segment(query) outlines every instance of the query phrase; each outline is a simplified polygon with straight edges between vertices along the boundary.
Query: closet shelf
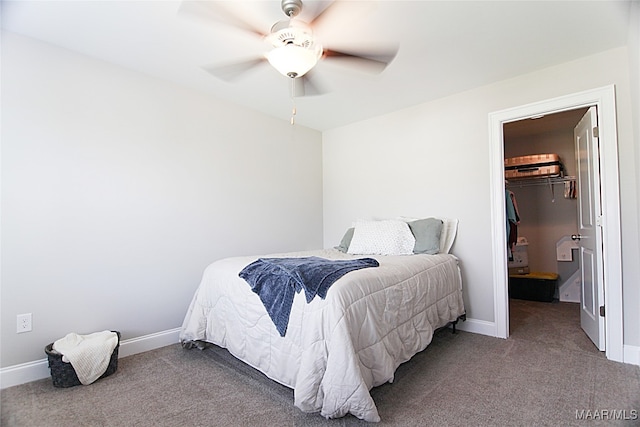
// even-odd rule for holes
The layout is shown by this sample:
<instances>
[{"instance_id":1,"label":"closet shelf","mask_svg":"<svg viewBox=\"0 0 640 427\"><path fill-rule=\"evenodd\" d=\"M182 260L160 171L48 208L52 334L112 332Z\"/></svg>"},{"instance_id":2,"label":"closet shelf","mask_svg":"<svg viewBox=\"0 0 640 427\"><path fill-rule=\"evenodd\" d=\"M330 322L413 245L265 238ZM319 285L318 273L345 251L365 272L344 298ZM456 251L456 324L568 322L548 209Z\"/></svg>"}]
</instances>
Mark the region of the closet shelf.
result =
<instances>
[{"instance_id":1,"label":"closet shelf","mask_svg":"<svg viewBox=\"0 0 640 427\"><path fill-rule=\"evenodd\" d=\"M506 186L511 188L516 187L538 186L543 185L547 185L562 184L576 180L576 176L560 176L558 177L543 177L529 178L513 179L507 182L506 181Z\"/></svg>"}]
</instances>

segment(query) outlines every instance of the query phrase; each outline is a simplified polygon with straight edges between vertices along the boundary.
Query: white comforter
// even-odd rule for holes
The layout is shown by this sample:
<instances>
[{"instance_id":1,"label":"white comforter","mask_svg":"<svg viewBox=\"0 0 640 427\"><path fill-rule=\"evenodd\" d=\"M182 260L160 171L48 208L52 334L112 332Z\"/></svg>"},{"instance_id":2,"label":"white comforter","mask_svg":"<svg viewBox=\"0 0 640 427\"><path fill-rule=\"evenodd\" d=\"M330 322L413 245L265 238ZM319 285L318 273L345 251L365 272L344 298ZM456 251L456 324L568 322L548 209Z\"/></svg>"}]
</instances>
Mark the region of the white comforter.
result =
<instances>
[{"instance_id":1,"label":"white comforter","mask_svg":"<svg viewBox=\"0 0 640 427\"><path fill-rule=\"evenodd\" d=\"M281 338L259 298L237 273L259 257L241 257L222 259L208 266L186 315L180 337L181 342L201 340L226 348L236 357L261 371L272 379L294 389L295 405L304 412L320 412L325 418L337 418L349 413L367 421L376 422L381 420L369 392L371 388L393 380L396 368L430 343L435 329L455 320L464 313L460 276L457 259L451 255L372 256L380 262L380 267L351 271L332 285L325 300L317 298L307 305L303 293L297 294L293 304L286 336ZM316 256L332 259L351 259L363 257L345 254L333 249L291 253L270 256Z\"/></svg>"}]
</instances>

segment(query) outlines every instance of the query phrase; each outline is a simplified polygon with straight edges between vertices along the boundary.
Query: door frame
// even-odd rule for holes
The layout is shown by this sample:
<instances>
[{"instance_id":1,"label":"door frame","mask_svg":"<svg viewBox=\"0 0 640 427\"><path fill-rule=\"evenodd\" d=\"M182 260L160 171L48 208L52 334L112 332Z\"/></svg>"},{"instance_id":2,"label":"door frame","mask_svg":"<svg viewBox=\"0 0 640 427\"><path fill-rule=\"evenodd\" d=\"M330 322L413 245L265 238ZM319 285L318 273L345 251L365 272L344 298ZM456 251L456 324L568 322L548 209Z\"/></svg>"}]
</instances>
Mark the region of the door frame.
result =
<instances>
[{"instance_id":1,"label":"door frame","mask_svg":"<svg viewBox=\"0 0 640 427\"><path fill-rule=\"evenodd\" d=\"M615 86L611 85L495 112L489 114L490 150L491 220L492 234L495 336L506 339L509 335L509 317L508 272L506 255L506 220L504 188L504 145L503 124L511 122L584 107L597 106L597 114L599 130L602 220L604 296L606 309L605 326L605 354L608 359L623 362L623 326L621 240L618 151L615 98Z\"/></svg>"}]
</instances>

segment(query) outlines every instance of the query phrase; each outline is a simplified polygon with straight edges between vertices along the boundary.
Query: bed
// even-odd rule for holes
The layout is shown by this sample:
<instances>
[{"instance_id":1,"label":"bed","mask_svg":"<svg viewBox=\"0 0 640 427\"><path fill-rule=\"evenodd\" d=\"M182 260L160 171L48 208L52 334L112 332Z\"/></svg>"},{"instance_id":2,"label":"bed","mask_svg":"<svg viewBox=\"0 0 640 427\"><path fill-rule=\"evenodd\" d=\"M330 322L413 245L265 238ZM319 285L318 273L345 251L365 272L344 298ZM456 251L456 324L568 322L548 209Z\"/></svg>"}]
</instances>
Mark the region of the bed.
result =
<instances>
[{"instance_id":1,"label":"bed","mask_svg":"<svg viewBox=\"0 0 640 427\"><path fill-rule=\"evenodd\" d=\"M457 258L449 253L457 228L457 220L443 220L434 253L390 254L372 254L348 253L362 235L357 224L346 233L340 246L329 249L268 255L268 259L310 257L334 260L376 259L378 266L349 272L335 281L328 290L324 299L316 297L307 303L304 292L297 293L293 299L286 334L281 336L259 297L239 274L250 264L266 257L252 256L221 259L209 265L187 311L179 339L186 349L203 343L211 343L227 349L234 356L262 372L270 378L294 390L294 405L304 412L318 412L326 418L339 418L349 413L365 421L374 422L381 421L376 406L369 393L370 388L392 381L397 367L428 346L432 339L434 331L464 316L461 275ZM412 247L419 248L417 239ZM372 239L379 241L377 233Z\"/></svg>"}]
</instances>

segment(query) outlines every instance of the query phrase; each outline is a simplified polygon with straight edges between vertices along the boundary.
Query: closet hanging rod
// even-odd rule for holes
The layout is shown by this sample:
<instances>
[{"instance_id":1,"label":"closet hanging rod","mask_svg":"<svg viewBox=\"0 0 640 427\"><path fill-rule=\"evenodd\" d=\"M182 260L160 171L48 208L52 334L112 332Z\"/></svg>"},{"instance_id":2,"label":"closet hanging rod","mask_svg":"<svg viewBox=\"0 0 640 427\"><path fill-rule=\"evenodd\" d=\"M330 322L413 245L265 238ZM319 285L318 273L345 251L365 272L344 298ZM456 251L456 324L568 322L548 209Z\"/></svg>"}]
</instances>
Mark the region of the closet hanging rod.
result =
<instances>
[{"instance_id":1,"label":"closet hanging rod","mask_svg":"<svg viewBox=\"0 0 640 427\"><path fill-rule=\"evenodd\" d=\"M565 176L563 177L548 177L526 178L522 178L514 180L505 180L507 187L517 187L536 186L545 185L562 184L566 182L575 181L577 177L573 176Z\"/></svg>"}]
</instances>

